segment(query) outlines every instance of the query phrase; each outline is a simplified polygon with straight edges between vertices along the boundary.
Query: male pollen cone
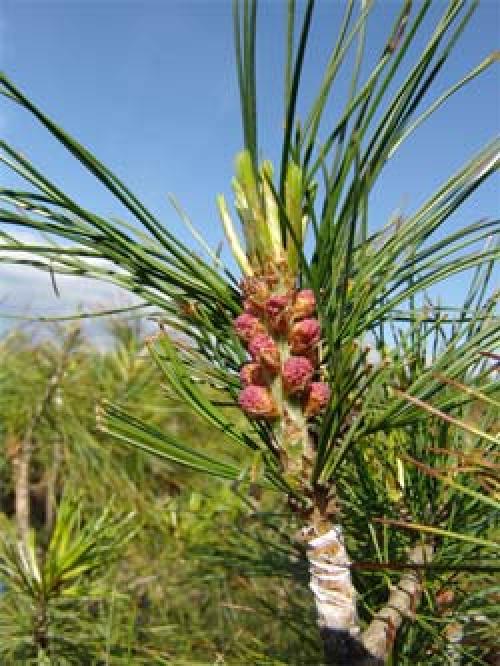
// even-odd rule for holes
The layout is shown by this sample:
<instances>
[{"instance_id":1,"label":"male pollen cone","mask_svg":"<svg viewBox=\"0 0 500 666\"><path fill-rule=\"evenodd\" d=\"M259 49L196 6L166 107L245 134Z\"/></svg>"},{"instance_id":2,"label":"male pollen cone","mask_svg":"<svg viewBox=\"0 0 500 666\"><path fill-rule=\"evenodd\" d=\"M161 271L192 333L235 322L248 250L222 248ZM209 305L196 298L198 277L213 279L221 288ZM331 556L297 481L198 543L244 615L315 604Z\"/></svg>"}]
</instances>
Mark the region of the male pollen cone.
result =
<instances>
[{"instance_id":1,"label":"male pollen cone","mask_svg":"<svg viewBox=\"0 0 500 666\"><path fill-rule=\"evenodd\" d=\"M301 356L295 356L287 359L283 364L282 373L283 382L286 392L291 395L301 393L306 390L311 382L314 372L314 366L308 358Z\"/></svg>"},{"instance_id":2,"label":"male pollen cone","mask_svg":"<svg viewBox=\"0 0 500 666\"><path fill-rule=\"evenodd\" d=\"M239 374L241 382L243 386L258 385L262 386L266 385L265 373L261 365L257 363L249 363L244 365L241 369Z\"/></svg>"},{"instance_id":3,"label":"male pollen cone","mask_svg":"<svg viewBox=\"0 0 500 666\"><path fill-rule=\"evenodd\" d=\"M274 418L278 416L278 411L277 406L271 394L268 389L262 386L252 385L246 387L240 392L238 401L241 408L246 414L255 418L270 419Z\"/></svg>"},{"instance_id":4,"label":"male pollen cone","mask_svg":"<svg viewBox=\"0 0 500 666\"><path fill-rule=\"evenodd\" d=\"M280 368L280 354L277 346L274 340L267 334L258 334L252 338L249 344L249 351L254 361L262 364L265 368L274 373L278 372Z\"/></svg>"},{"instance_id":5,"label":"male pollen cone","mask_svg":"<svg viewBox=\"0 0 500 666\"><path fill-rule=\"evenodd\" d=\"M312 382L310 386L304 409L304 414L308 417L312 417L318 415L327 405L330 399L330 388L328 384L324 382Z\"/></svg>"},{"instance_id":6,"label":"male pollen cone","mask_svg":"<svg viewBox=\"0 0 500 666\"><path fill-rule=\"evenodd\" d=\"M292 316L294 320L298 320L311 317L315 314L316 308L316 300L314 292L310 289L305 289L297 292L292 309Z\"/></svg>"},{"instance_id":7,"label":"male pollen cone","mask_svg":"<svg viewBox=\"0 0 500 666\"><path fill-rule=\"evenodd\" d=\"M236 318L233 323L234 329L239 338L248 344L253 337L260 333L263 333L265 329L257 317L247 313L243 313Z\"/></svg>"},{"instance_id":8,"label":"male pollen cone","mask_svg":"<svg viewBox=\"0 0 500 666\"><path fill-rule=\"evenodd\" d=\"M311 350L320 340L320 325L318 320L313 318L307 318L295 323L292 327L289 337L289 341L291 349L294 354L302 354Z\"/></svg>"},{"instance_id":9,"label":"male pollen cone","mask_svg":"<svg viewBox=\"0 0 500 666\"><path fill-rule=\"evenodd\" d=\"M267 314L271 328L277 332L286 332L288 323L289 315L288 310L290 303L290 295L274 295L268 299L265 305L266 314Z\"/></svg>"}]
</instances>

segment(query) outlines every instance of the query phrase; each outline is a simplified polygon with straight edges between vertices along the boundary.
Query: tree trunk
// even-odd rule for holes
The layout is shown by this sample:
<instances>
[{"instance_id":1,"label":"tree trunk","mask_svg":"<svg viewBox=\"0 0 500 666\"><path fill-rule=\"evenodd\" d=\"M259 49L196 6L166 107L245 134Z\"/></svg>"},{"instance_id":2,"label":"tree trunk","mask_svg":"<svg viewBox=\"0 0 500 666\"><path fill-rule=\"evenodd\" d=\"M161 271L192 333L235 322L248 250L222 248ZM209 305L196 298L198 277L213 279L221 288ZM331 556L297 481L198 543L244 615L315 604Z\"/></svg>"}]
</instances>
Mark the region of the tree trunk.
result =
<instances>
[{"instance_id":1,"label":"tree trunk","mask_svg":"<svg viewBox=\"0 0 500 666\"><path fill-rule=\"evenodd\" d=\"M357 594L352 582L350 572L351 562L345 548L341 526L335 526L326 531L314 525L304 528L303 535L307 541L307 552L310 574L310 587L314 596L318 617L318 622L325 652L325 663L330 666L383 666L391 653L397 631L405 618L412 618L421 598L422 586L418 573L412 571L402 576L398 584L391 590L387 604L377 613L365 631L361 631L356 608ZM418 564L429 560L432 555L431 547L418 545L409 554L408 561Z\"/></svg>"},{"instance_id":2,"label":"tree trunk","mask_svg":"<svg viewBox=\"0 0 500 666\"><path fill-rule=\"evenodd\" d=\"M366 650L361 640L361 630L358 619L356 603L357 594L351 580L349 555L345 549L341 526L335 526L322 534L318 534L318 527L308 527L303 533L309 537L315 535L307 541L307 551L310 573L310 587L313 593L317 610L319 627L324 646L326 664L338 666L381 666L384 662L375 658Z\"/></svg>"},{"instance_id":3,"label":"tree trunk","mask_svg":"<svg viewBox=\"0 0 500 666\"><path fill-rule=\"evenodd\" d=\"M79 338L79 328L74 328L67 336L54 372L47 382L44 392L34 410L22 441L15 463L16 471L15 498L16 521L20 539L25 542L28 536L30 525L30 490L29 479L31 456L34 444L34 435L37 427L42 420L48 407L61 380L71 351Z\"/></svg>"},{"instance_id":4,"label":"tree trunk","mask_svg":"<svg viewBox=\"0 0 500 666\"><path fill-rule=\"evenodd\" d=\"M19 451L18 451L14 460L15 482L15 510L16 522L19 539L25 543L28 537L30 525L30 467L32 443L31 432L21 440Z\"/></svg>"}]
</instances>

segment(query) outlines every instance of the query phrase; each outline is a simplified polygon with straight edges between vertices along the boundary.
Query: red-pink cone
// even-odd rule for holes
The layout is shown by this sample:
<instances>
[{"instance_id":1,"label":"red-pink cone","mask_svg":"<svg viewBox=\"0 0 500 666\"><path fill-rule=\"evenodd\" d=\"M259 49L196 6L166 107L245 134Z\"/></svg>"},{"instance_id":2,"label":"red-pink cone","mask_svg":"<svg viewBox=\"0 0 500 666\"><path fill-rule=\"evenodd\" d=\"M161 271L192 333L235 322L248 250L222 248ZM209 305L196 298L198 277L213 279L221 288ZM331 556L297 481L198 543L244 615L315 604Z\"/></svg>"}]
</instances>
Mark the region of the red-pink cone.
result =
<instances>
[{"instance_id":1,"label":"red-pink cone","mask_svg":"<svg viewBox=\"0 0 500 666\"><path fill-rule=\"evenodd\" d=\"M310 289L305 289L298 292L296 295L295 301L292 308L292 316L294 320L304 319L313 316L316 311L316 300L314 292Z\"/></svg>"},{"instance_id":2,"label":"red-pink cone","mask_svg":"<svg viewBox=\"0 0 500 666\"><path fill-rule=\"evenodd\" d=\"M274 340L269 335L263 334L258 334L249 342L249 351L254 361L262 364L267 369L276 374L280 368L280 356L278 348Z\"/></svg>"},{"instance_id":3,"label":"red-pink cone","mask_svg":"<svg viewBox=\"0 0 500 666\"><path fill-rule=\"evenodd\" d=\"M291 395L301 393L306 390L311 382L314 372L314 368L311 362L308 358L301 356L295 356L287 359L283 365L282 371L282 375L285 391Z\"/></svg>"},{"instance_id":4,"label":"red-pink cone","mask_svg":"<svg viewBox=\"0 0 500 666\"><path fill-rule=\"evenodd\" d=\"M263 369L260 364L256 363L248 363L241 368L239 375L243 386L256 385L262 386L266 385L265 373Z\"/></svg>"},{"instance_id":5,"label":"red-pink cone","mask_svg":"<svg viewBox=\"0 0 500 666\"><path fill-rule=\"evenodd\" d=\"M312 382L309 388L309 391L304 409L304 414L308 417L312 417L318 415L328 404L330 397L330 388L328 384L324 382Z\"/></svg>"},{"instance_id":6,"label":"red-pink cone","mask_svg":"<svg viewBox=\"0 0 500 666\"><path fill-rule=\"evenodd\" d=\"M293 354L302 354L311 350L320 340L320 325L318 319L308 318L295 323L292 327L289 337L289 341Z\"/></svg>"},{"instance_id":7,"label":"red-pink cone","mask_svg":"<svg viewBox=\"0 0 500 666\"><path fill-rule=\"evenodd\" d=\"M263 324L255 316L245 313L238 316L233 323L235 331L239 338L248 344L252 338L256 336L256 335L265 331Z\"/></svg>"},{"instance_id":8,"label":"red-pink cone","mask_svg":"<svg viewBox=\"0 0 500 666\"><path fill-rule=\"evenodd\" d=\"M287 330L289 315L288 309L290 304L290 295L274 295L268 299L265 305L266 314L267 314L271 328L275 331L280 332L284 332Z\"/></svg>"},{"instance_id":9,"label":"red-pink cone","mask_svg":"<svg viewBox=\"0 0 500 666\"><path fill-rule=\"evenodd\" d=\"M249 385L240 392L238 401L241 408L246 414L255 418L272 419L278 416L278 410L275 402L270 392L265 387L254 385Z\"/></svg>"}]
</instances>

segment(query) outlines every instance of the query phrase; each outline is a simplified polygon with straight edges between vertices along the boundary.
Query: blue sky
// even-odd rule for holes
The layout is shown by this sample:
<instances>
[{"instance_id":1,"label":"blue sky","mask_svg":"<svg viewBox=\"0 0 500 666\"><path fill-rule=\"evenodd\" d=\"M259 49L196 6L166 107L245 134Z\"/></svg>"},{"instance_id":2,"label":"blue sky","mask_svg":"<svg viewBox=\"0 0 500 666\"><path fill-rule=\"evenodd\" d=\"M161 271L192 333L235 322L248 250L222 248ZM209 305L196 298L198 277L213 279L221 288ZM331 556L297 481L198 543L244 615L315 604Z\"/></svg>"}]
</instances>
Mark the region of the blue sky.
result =
<instances>
[{"instance_id":1,"label":"blue sky","mask_svg":"<svg viewBox=\"0 0 500 666\"><path fill-rule=\"evenodd\" d=\"M237 87L233 57L231 6L230 0L166 1L56 1L0 0L0 66L40 107L113 169L165 223L189 243L188 235L167 200L167 193L172 192L214 247L222 237L214 202L219 191L229 197L234 155L242 146ZM500 129L500 68L490 69L426 123L387 166L370 203L370 225L380 227L398 207L409 214L446 178ZM75 197L104 215L120 217L124 211L25 114L5 100L0 101L0 133ZM282 72L284 44L284 1L262 0L259 11L258 70L261 154L277 160L282 124ZM69 313L80 303L90 308L124 301L108 287L61 280L61 299L54 297L47 277L6 267L0 269L0 312ZM500 46L500 2L483 0L429 101ZM300 109L305 112L324 68L339 22L344 3L322 1L315 17ZM448 225L459 225L499 213L499 179L491 179ZM367 66L379 54L390 20L402 3L380 0L373 11L368 26ZM348 82L348 66L340 75L338 88L327 111L332 122L343 103L342 94ZM444 1L435 1L426 25L429 29L444 6ZM445 295L460 298L465 281L458 279ZM0 170L1 184L13 184L11 175Z\"/></svg>"}]
</instances>

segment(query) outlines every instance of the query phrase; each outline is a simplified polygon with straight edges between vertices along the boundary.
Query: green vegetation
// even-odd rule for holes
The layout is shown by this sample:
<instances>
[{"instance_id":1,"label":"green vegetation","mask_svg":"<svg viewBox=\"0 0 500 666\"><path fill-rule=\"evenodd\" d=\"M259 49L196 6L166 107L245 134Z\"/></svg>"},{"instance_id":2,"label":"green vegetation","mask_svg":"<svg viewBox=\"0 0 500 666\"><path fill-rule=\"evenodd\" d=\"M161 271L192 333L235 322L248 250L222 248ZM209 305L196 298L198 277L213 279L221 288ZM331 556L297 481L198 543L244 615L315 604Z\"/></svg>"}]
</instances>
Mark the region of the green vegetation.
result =
<instances>
[{"instance_id":1,"label":"green vegetation","mask_svg":"<svg viewBox=\"0 0 500 666\"><path fill-rule=\"evenodd\" d=\"M0 562L0 651L2 663L9 664L321 664L321 644L315 621L314 604L307 587L308 573L303 545L292 538L299 526L295 517L272 491L259 494L246 477L237 482L223 482L150 458L106 436L96 428L95 409L105 398L117 400L131 413L166 432L175 432L185 444L219 455L226 451L218 434L189 413L168 392L134 328L120 322L114 323L114 345L107 351L96 350L75 329L55 331L49 340L37 341L15 332L2 341L2 397L0 402L2 499ZM431 420L429 428L419 425L417 443L410 447L403 428L395 429L390 438L378 437L359 451L356 462L344 471L340 481L353 560L358 589L366 589L364 603L376 603L376 592L388 575L401 575L400 551L407 539L376 519L389 515L386 506L391 501L403 511L405 490L398 484L402 474L431 498L438 492L452 511L449 527L461 532L466 519L468 540L443 539L440 558L427 574L425 606L402 640L397 663L442 663L447 634L460 618L469 617L467 646L462 648L472 663L483 663L478 656L493 653L497 620L495 544L475 544L473 538L496 540L494 510L498 503L498 475L493 449L476 437ZM29 467L30 531L25 544L16 535L17 470L27 432L32 439ZM419 467L415 458L398 458L398 451L428 448L429 429L437 429L435 457L443 462L433 470ZM492 430L497 410L491 397L468 408L468 422ZM431 505L422 512L418 505L411 512L434 524ZM252 466L253 458L240 452L230 463ZM47 388L60 366L58 381L47 400ZM364 519L368 530L360 537L356 526ZM399 561L391 568L379 562ZM33 414L41 414L34 429Z\"/></svg>"},{"instance_id":2,"label":"green vegetation","mask_svg":"<svg viewBox=\"0 0 500 666\"><path fill-rule=\"evenodd\" d=\"M96 430L95 409L104 397L118 399L135 414L193 444L203 441L207 450L219 450L219 436L168 397L139 337L126 323L114 324L114 346L108 351L98 351L75 330L55 332L50 341L36 342L24 334L11 333L0 345L2 361L2 397L0 402L2 498L0 562L0 652L2 664L135 664L250 663L262 650L279 663L288 663L297 656L305 663L319 654L312 604L306 589L307 575L303 564L290 565L287 554L300 555L280 533L287 515L275 516L270 505L258 511L249 503L244 484L209 483L196 474L162 463L115 443ZM16 537L17 470L27 432L32 437L29 470L29 536L25 543ZM47 400L48 385L61 363L65 367ZM35 429L32 424L32 414L40 413ZM71 339L72 355L64 353ZM252 577L252 563L259 568ZM38 402L45 399L42 411Z\"/></svg>"}]
</instances>

